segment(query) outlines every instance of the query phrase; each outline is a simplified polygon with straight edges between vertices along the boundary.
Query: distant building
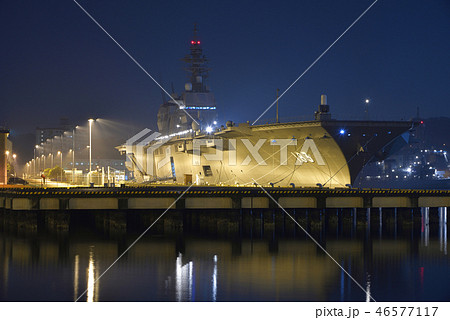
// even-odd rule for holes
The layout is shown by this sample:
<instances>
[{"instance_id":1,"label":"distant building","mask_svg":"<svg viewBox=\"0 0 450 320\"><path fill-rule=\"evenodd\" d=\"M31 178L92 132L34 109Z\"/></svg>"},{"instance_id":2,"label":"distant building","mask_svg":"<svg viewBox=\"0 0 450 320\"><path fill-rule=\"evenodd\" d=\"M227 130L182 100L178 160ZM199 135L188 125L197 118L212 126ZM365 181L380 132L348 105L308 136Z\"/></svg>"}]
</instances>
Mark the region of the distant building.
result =
<instances>
[{"instance_id":1,"label":"distant building","mask_svg":"<svg viewBox=\"0 0 450 320\"><path fill-rule=\"evenodd\" d=\"M6 147L8 152L12 155L13 151L13 144L11 140L9 140L9 137L6 142L7 147Z\"/></svg>"},{"instance_id":2,"label":"distant building","mask_svg":"<svg viewBox=\"0 0 450 320\"><path fill-rule=\"evenodd\" d=\"M70 125L69 119L65 118L61 118L59 126L55 127L37 127L36 130L36 145L40 145L46 142L48 140L46 139L51 139L55 137L56 136L61 136L65 133L63 132L71 131L73 130L75 126L71 124Z\"/></svg>"}]
</instances>

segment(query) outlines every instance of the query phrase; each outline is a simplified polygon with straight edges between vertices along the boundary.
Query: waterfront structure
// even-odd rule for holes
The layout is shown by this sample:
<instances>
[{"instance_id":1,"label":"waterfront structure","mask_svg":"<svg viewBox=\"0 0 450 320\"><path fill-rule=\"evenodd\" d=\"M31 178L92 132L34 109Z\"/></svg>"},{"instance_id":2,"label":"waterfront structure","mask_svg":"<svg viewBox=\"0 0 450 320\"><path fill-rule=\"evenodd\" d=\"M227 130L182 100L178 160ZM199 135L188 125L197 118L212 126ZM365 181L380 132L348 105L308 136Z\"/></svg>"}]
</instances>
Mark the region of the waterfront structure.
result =
<instances>
[{"instance_id":1,"label":"waterfront structure","mask_svg":"<svg viewBox=\"0 0 450 320\"><path fill-rule=\"evenodd\" d=\"M65 132L69 131L71 132L74 128L75 126L70 124L68 119L66 118L62 118L61 117L59 126L55 127L37 127L35 131L36 141L36 145L40 145L44 144L47 140L51 140L52 139L56 136L63 136ZM43 154L43 150L39 150L42 151L39 153Z\"/></svg>"},{"instance_id":2,"label":"waterfront structure","mask_svg":"<svg viewBox=\"0 0 450 320\"><path fill-rule=\"evenodd\" d=\"M49 188L23 187L11 189L0 189L0 208L16 211L43 210L134 210L141 209L145 210L172 209L176 210L193 209L228 209L232 210L245 209L279 209L279 205L285 209L307 208L312 209L335 209L344 208L355 209L386 208L446 208L450 207L450 190L405 190L373 189L333 189L305 188L251 187L242 187L192 186L187 192L185 186L161 185L159 186L144 186L112 188ZM177 201L175 200L185 191L185 195Z\"/></svg>"},{"instance_id":3,"label":"waterfront structure","mask_svg":"<svg viewBox=\"0 0 450 320\"><path fill-rule=\"evenodd\" d=\"M91 166L92 174L98 177L104 176L104 182L115 182L124 181L129 179L130 172L126 169L125 165L125 161L122 159L92 159ZM72 161L66 162L66 166L76 168L75 170L71 169L65 169L66 176L73 176L75 181L82 181L83 179L89 172L90 165L89 164L89 159L83 158L76 160L74 165ZM98 179L92 182L98 183Z\"/></svg>"},{"instance_id":4,"label":"waterfront structure","mask_svg":"<svg viewBox=\"0 0 450 320\"><path fill-rule=\"evenodd\" d=\"M7 184L8 177L7 176L7 160L8 142L7 138L9 134L9 130L4 128L0 128L0 184L5 185Z\"/></svg>"},{"instance_id":5,"label":"waterfront structure","mask_svg":"<svg viewBox=\"0 0 450 320\"><path fill-rule=\"evenodd\" d=\"M351 186L364 166L369 162L383 160L409 142L409 130L419 124L412 121L345 121L332 119L326 95L322 95L320 104L311 121L251 125L247 122L238 124L228 121L225 126L216 126L217 111L213 94L208 90L203 81L208 75L207 60L202 54L201 44L196 34L190 45L190 55L183 60L190 65L186 69L190 74L190 82L186 84L184 93L178 96L174 94L174 101L163 103L158 113L158 123L159 133L152 133L147 128L131 138L123 145L118 148L120 152L127 154L127 168L134 173L137 181L169 182L181 184L238 185L250 185L256 183L268 186L329 187L333 188Z\"/></svg>"}]
</instances>

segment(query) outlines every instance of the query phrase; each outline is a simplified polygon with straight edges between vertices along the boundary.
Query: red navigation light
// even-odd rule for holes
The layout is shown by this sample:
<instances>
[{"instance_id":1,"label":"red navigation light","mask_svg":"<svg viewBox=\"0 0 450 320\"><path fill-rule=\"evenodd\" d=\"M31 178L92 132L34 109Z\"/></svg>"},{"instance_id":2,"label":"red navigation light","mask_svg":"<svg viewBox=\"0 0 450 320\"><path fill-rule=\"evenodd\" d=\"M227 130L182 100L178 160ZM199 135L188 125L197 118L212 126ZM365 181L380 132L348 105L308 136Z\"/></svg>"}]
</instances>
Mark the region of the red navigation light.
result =
<instances>
[{"instance_id":1,"label":"red navigation light","mask_svg":"<svg viewBox=\"0 0 450 320\"><path fill-rule=\"evenodd\" d=\"M200 44L200 41L197 41L197 44Z\"/></svg>"},{"instance_id":2,"label":"red navigation light","mask_svg":"<svg viewBox=\"0 0 450 320\"><path fill-rule=\"evenodd\" d=\"M420 124L424 124L424 121L422 120L421 119Z\"/></svg>"},{"instance_id":3,"label":"red navigation light","mask_svg":"<svg viewBox=\"0 0 450 320\"><path fill-rule=\"evenodd\" d=\"M194 45L195 43L195 41L191 41L191 44Z\"/></svg>"}]
</instances>

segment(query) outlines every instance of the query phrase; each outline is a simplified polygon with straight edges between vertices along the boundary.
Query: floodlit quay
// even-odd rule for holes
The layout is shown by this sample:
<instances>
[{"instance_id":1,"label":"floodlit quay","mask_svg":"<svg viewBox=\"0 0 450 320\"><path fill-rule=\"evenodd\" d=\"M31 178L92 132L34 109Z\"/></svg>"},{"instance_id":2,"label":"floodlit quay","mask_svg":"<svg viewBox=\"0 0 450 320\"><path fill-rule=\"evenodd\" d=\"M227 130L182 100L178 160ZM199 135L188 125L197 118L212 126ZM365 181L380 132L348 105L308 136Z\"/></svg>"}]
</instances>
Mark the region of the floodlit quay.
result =
<instances>
[{"instance_id":1,"label":"floodlit quay","mask_svg":"<svg viewBox=\"0 0 450 320\"><path fill-rule=\"evenodd\" d=\"M185 186L161 186L127 187L123 186L112 188L37 188L29 187L0 189L0 208L11 210L113 210L142 209L189 209L277 209L278 206L270 197L277 201L280 206L286 209L312 209L353 208L357 209L370 208L439 208L450 207L450 190L409 190L387 189L328 189L278 188L240 187L204 187L194 186L188 189L185 195L177 201L175 200L189 187Z\"/></svg>"}]
</instances>

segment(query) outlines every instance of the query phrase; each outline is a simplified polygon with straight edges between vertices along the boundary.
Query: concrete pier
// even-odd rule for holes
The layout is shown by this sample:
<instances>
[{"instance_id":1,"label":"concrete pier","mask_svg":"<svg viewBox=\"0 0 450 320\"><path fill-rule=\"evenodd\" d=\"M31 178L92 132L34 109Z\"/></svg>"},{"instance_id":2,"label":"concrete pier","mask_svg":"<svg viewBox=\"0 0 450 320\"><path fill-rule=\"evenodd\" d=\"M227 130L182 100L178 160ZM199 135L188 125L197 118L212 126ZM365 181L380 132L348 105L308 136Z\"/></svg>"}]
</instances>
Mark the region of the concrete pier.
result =
<instances>
[{"instance_id":1,"label":"concrete pier","mask_svg":"<svg viewBox=\"0 0 450 320\"><path fill-rule=\"evenodd\" d=\"M407 208L430 207L450 207L450 190L400 190L378 189L320 189L264 187L264 191L258 187L241 187L193 186L175 203L176 199L186 190L187 186L160 186L147 187L95 188L0 188L0 208L16 211L37 210L139 210L181 209L278 209L279 205L285 209L316 209L349 208L363 209L372 208Z\"/></svg>"},{"instance_id":2,"label":"concrete pier","mask_svg":"<svg viewBox=\"0 0 450 320\"><path fill-rule=\"evenodd\" d=\"M131 232L138 234L152 226L150 233L154 235L165 235L196 234L235 239L246 237L269 240L274 251L277 247L276 240L279 236L307 238L306 234L301 229L305 230L326 248L326 235L344 236L350 239L370 234L374 237L382 237L389 235L395 239L398 234L408 233L421 235L424 242L429 242L429 230L438 230L443 240L447 232L447 207L434 208L427 207L412 209L407 208L399 209L392 208L366 209L345 208L313 209L289 209L285 212L280 209L219 209L171 210L162 216L162 210L94 210L90 211L84 210L42 210L38 211L0 210L0 230L21 234L37 235L39 230L66 237L73 226L92 227L102 234L118 239L122 239ZM442 240L443 251L447 244Z\"/></svg>"}]
</instances>

